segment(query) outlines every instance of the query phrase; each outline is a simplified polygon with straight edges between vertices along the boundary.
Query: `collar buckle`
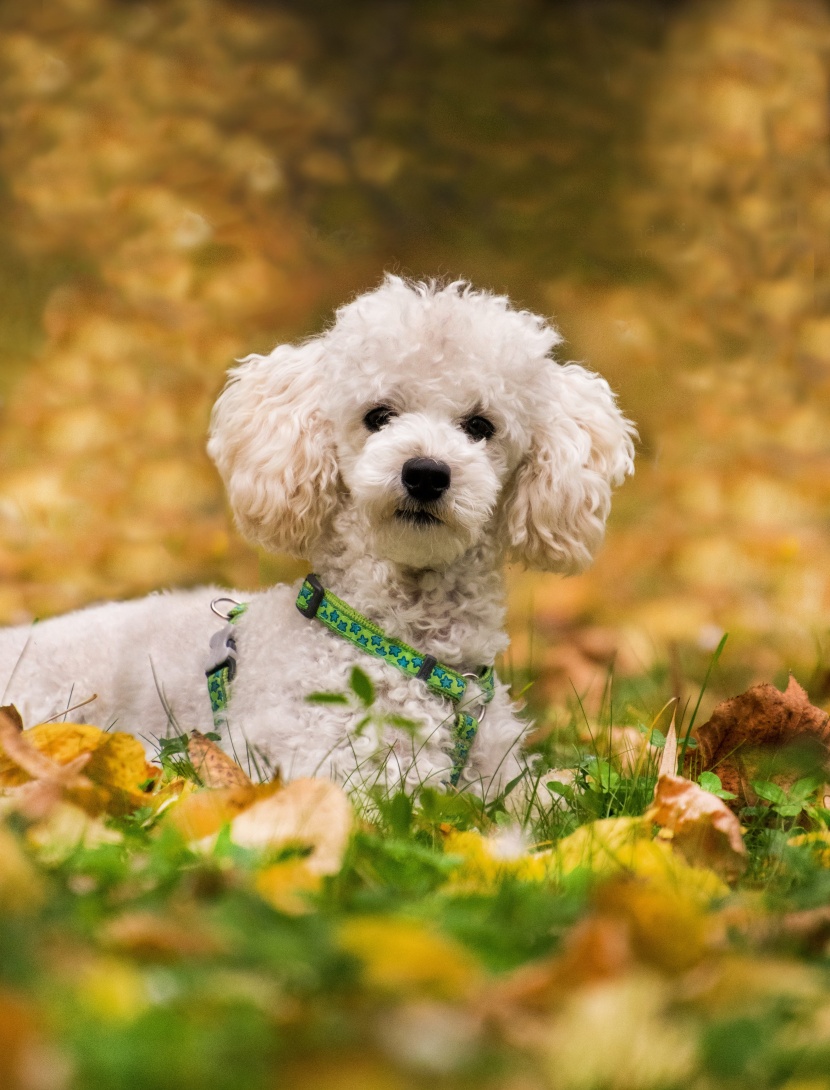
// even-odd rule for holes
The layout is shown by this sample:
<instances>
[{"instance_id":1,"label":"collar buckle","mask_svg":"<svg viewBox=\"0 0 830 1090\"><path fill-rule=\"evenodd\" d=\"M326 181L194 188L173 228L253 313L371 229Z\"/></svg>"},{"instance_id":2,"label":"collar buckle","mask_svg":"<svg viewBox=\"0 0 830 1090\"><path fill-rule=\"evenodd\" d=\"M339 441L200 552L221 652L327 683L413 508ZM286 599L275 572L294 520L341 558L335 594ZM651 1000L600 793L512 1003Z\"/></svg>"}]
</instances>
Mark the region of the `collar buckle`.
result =
<instances>
[{"instance_id":1,"label":"collar buckle","mask_svg":"<svg viewBox=\"0 0 830 1090\"><path fill-rule=\"evenodd\" d=\"M296 604L297 608L302 615L309 619L314 619L326 593L324 588L315 574L309 574L304 582L312 588L312 592L308 599L302 605L299 598Z\"/></svg>"}]
</instances>

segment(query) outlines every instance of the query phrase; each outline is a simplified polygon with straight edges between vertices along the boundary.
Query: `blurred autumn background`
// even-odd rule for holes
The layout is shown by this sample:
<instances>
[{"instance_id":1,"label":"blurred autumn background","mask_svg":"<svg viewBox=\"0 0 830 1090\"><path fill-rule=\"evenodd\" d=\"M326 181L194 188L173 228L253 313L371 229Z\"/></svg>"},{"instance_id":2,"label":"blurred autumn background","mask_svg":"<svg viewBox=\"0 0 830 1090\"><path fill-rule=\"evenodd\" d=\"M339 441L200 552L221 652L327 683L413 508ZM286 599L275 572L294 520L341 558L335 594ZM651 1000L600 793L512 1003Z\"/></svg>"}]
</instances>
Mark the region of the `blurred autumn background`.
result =
<instances>
[{"instance_id":1,"label":"blurred autumn background","mask_svg":"<svg viewBox=\"0 0 830 1090\"><path fill-rule=\"evenodd\" d=\"M296 563L257 556L233 531L216 474L203 453L209 410L233 358L317 331L340 302L376 283L385 268L412 276L461 275L555 318L567 338L567 353L606 374L642 433L637 476L618 493L605 550L590 574L572 580L511 574L515 662L534 661L545 698L601 684L612 661L623 675L681 659L689 676L700 672L726 629L729 661L745 682L776 679L792 667L818 701L828 697L830 310L830 4L817 0L688 0L684 3L529 0L331 0L156 0L57 0L35 5L12 0L0 6L0 622L21 622L106 598L213 580L247 589L300 571Z\"/></svg>"}]
</instances>

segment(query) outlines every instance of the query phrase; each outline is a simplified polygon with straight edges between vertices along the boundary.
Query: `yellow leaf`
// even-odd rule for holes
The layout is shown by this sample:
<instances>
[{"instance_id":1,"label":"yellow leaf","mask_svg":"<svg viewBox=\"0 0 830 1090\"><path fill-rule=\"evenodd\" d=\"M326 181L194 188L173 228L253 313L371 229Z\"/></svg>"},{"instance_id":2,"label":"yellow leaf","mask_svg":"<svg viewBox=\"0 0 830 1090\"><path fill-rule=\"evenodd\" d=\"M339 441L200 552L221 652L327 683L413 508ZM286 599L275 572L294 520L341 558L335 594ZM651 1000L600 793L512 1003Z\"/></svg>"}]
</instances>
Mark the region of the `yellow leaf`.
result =
<instances>
[{"instance_id":1,"label":"yellow leaf","mask_svg":"<svg viewBox=\"0 0 830 1090\"><path fill-rule=\"evenodd\" d=\"M83 754L90 753L106 739L107 735L98 728L81 724L46 723L15 734L19 742L59 766L67 765ZM40 775L41 771L48 772L48 766L36 765L23 768L27 762L24 753L14 746L15 738L4 735L0 752L0 787L12 787L21 785Z\"/></svg>"},{"instance_id":2,"label":"yellow leaf","mask_svg":"<svg viewBox=\"0 0 830 1090\"><path fill-rule=\"evenodd\" d=\"M613 1087L617 1090L649 1090L672 1086L687 1086L691 1084L696 1062L694 1038L682 1021L668 1017L671 996L665 983L654 974L640 973L576 990L567 997L560 1015L547 1030L542 1041L543 1052L553 1085L566 1086L571 1090L592 1090L596 1087Z\"/></svg>"},{"instance_id":3,"label":"yellow leaf","mask_svg":"<svg viewBox=\"0 0 830 1090\"><path fill-rule=\"evenodd\" d=\"M307 866L306 860L294 857L268 867L259 872L255 881L255 888L262 898L278 910L289 915L302 915L309 911L310 905L307 895L316 892L320 887L322 879Z\"/></svg>"},{"instance_id":4,"label":"yellow leaf","mask_svg":"<svg viewBox=\"0 0 830 1090\"><path fill-rule=\"evenodd\" d=\"M552 868L564 876L582 867L603 878L629 873L675 889L704 903L728 894L728 886L710 869L691 866L666 844L651 839L651 823L642 818L610 818L584 825L560 842L552 854Z\"/></svg>"},{"instance_id":5,"label":"yellow leaf","mask_svg":"<svg viewBox=\"0 0 830 1090\"><path fill-rule=\"evenodd\" d=\"M10 831L0 825L0 909L11 912L23 912L39 903L43 895L43 887L40 877L24 854L17 840Z\"/></svg>"},{"instance_id":6,"label":"yellow leaf","mask_svg":"<svg viewBox=\"0 0 830 1090\"><path fill-rule=\"evenodd\" d=\"M18 787L38 780L59 787L69 799L91 814L106 813L126 814L147 803L149 797L141 788L142 784L157 777L160 769L147 763L142 745L135 737L124 733L108 733L87 724L45 723L11 736L6 728L2 735L3 751L0 755L0 787ZM57 804L62 794L57 791L52 804ZM83 767L83 776L77 773Z\"/></svg>"},{"instance_id":7,"label":"yellow leaf","mask_svg":"<svg viewBox=\"0 0 830 1090\"><path fill-rule=\"evenodd\" d=\"M101 957L86 967L79 976L79 997L84 1005L106 1022L131 1022L140 1016L151 1002L144 976L125 959L114 957Z\"/></svg>"},{"instance_id":8,"label":"yellow leaf","mask_svg":"<svg viewBox=\"0 0 830 1090\"><path fill-rule=\"evenodd\" d=\"M92 793L101 808L112 814L126 814L148 803L148 794L141 789L142 784L155 779L159 771L157 767L148 765L142 745L134 736L123 733L104 734L104 741L97 746L83 772L99 789ZM78 801L88 807L91 800L84 801L82 796Z\"/></svg>"},{"instance_id":9,"label":"yellow leaf","mask_svg":"<svg viewBox=\"0 0 830 1090\"><path fill-rule=\"evenodd\" d=\"M455 942L420 922L391 916L356 917L346 921L341 929L339 939L341 948L361 960L368 983L381 990L404 994L420 991L446 998L457 998L468 993L481 976L478 967L470 954Z\"/></svg>"},{"instance_id":10,"label":"yellow leaf","mask_svg":"<svg viewBox=\"0 0 830 1090\"><path fill-rule=\"evenodd\" d=\"M813 848L815 858L825 868L830 867L830 830L818 830L789 837L788 844L795 846L804 846Z\"/></svg>"},{"instance_id":11,"label":"yellow leaf","mask_svg":"<svg viewBox=\"0 0 830 1090\"><path fill-rule=\"evenodd\" d=\"M680 883L657 882L635 877L622 877L606 882L598 891L596 897L597 908L601 913L626 921L631 949L639 960L667 972L683 972L697 964L710 949L715 930L711 914L706 911L707 906L696 894L696 890L689 891Z\"/></svg>"},{"instance_id":12,"label":"yellow leaf","mask_svg":"<svg viewBox=\"0 0 830 1090\"><path fill-rule=\"evenodd\" d=\"M550 852L531 854L517 843L515 851L511 851L512 844L506 844L507 836L497 834L491 837L486 837L476 830L464 831L453 830L446 838L444 844L446 854L460 857L461 861L452 876L452 884L479 891L490 890L506 879L525 881L543 881L550 876Z\"/></svg>"}]
</instances>

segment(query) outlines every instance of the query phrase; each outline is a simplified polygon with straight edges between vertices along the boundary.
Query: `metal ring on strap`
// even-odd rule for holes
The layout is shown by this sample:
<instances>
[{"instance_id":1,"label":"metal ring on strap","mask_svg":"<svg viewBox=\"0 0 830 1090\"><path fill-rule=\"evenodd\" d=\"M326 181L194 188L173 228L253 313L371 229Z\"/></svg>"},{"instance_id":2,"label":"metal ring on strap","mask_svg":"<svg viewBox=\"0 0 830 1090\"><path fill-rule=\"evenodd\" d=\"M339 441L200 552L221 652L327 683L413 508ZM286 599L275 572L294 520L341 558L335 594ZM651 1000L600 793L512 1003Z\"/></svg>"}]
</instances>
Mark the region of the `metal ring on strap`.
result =
<instances>
[{"instance_id":1,"label":"metal ring on strap","mask_svg":"<svg viewBox=\"0 0 830 1090\"><path fill-rule=\"evenodd\" d=\"M488 707L488 703L486 700L482 700L480 707L480 711L475 716L479 724L484 720ZM465 679L469 679L477 683L480 683L481 679L478 674L471 672L461 674Z\"/></svg>"},{"instance_id":2,"label":"metal ring on strap","mask_svg":"<svg viewBox=\"0 0 830 1090\"><path fill-rule=\"evenodd\" d=\"M218 617L225 621L229 621L230 615L234 608L238 607L241 603L232 598L225 596L220 596L211 601L210 606L211 611ZM218 607L218 603L231 603L232 608L226 612L222 612Z\"/></svg>"}]
</instances>

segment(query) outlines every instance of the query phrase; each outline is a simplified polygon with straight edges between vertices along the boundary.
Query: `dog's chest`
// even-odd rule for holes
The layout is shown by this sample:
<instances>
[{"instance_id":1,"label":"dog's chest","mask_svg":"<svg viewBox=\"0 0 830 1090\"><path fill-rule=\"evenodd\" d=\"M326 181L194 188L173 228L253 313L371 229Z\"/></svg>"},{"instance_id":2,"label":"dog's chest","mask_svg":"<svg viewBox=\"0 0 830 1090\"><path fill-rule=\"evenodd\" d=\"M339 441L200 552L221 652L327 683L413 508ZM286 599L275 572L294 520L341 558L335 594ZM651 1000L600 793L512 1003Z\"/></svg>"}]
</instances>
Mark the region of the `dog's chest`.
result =
<instances>
[{"instance_id":1,"label":"dog's chest","mask_svg":"<svg viewBox=\"0 0 830 1090\"><path fill-rule=\"evenodd\" d=\"M420 752L430 751L440 759L447 749L454 712L452 704L431 692L420 679L406 676L392 666L369 655L297 611L291 589L279 588L253 601L237 629L238 663L230 694L229 717L232 730L282 764L290 760L294 775L313 772L313 762L334 751L363 752L368 761L370 744L399 753L417 739ZM370 679L372 694L353 679L355 666ZM319 700L320 693L339 698L339 702Z\"/></svg>"}]
</instances>

